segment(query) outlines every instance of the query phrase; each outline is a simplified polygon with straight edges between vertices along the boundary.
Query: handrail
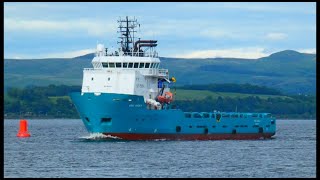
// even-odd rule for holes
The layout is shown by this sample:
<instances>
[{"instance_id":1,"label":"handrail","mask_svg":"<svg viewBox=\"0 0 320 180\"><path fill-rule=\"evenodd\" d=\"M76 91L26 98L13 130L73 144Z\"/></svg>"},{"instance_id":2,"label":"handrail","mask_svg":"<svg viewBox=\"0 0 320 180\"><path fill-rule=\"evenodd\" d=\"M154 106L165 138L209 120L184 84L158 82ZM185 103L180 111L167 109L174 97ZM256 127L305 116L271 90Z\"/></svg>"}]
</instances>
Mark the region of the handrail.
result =
<instances>
[{"instance_id":1,"label":"handrail","mask_svg":"<svg viewBox=\"0 0 320 180\"><path fill-rule=\"evenodd\" d=\"M108 54L102 54L102 55L98 52L95 53L96 58L97 57L102 56L125 56L140 57L159 57L157 52L155 51L153 52L126 52L120 55L120 53L114 54L116 53Z\"/></svg>"}]
</instances>

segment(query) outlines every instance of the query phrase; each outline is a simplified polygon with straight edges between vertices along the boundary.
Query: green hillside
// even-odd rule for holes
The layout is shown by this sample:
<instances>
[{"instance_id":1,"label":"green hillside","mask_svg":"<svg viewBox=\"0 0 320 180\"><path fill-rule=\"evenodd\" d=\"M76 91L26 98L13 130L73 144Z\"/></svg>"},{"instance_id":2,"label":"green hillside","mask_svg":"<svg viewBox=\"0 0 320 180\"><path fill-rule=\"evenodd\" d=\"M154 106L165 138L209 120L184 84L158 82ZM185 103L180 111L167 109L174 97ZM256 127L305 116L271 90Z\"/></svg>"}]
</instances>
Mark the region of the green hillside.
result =
<instances>
[{"instance_id":1,"label":"green hillside","mask_svg":"<svg viewBox=\"0 0 320 180\"><path fill-rule=\"evenodd\" d=\"M238 93L218 92L214 92L206 90L191 90L177 89L176 92L175 100L200 100L204 99L209 96L210 96L214 99L217 99L220 95L220 97L239 98L245 98L250 96L254 96L258 97L262 99L274 98L291 99L291 97L286 96L274 95L270 95L250 94ZM174 92L174 90L171 91Z\"/></svg>"},{"instance_id":2,"label":"green hillside","mask_svg":"<svg viewBox=\"0 0 320 180\"><path fill-rule=\"evenodd\" d=\"M166 58L162 59L162 63L163 67L170 69L170 75L175 76L179 85L188 84L233 83L242 84L247 83L271 87L287 93L296 94L300 93L305 94L315 94L316 90L316 54L306 54L293 51L283 51L278 53L270 55L270 56L254 60L229 58L230 59L223 58L201 59L178 59Z\"/></svg>"},{"instance_id":3,"label":"green hillside","mask_svg":"<svg viewBox=\"0 0 320 180\"><path fill-rule=\"evenodd\" d=\"M161 68L168 68L170 75L176 77L177 81L176 86L195 84L208 84L213 83L217 84L226 83L231 83L242 84L246 83L271 87L290 94L316 94L316 55L296 52L296 51L287 50L272 54L270 56L256 59L220 58L196 59L166 58L161 56ZM52 84L81 85L83 68L92 67L91 62L94 54L89 54L84 56L67 59L49 59L27 60L22 60L4 59L4 86L5 90L9 87L24 87L28 85L47 85Z\"/></svg>"}]
</instances>

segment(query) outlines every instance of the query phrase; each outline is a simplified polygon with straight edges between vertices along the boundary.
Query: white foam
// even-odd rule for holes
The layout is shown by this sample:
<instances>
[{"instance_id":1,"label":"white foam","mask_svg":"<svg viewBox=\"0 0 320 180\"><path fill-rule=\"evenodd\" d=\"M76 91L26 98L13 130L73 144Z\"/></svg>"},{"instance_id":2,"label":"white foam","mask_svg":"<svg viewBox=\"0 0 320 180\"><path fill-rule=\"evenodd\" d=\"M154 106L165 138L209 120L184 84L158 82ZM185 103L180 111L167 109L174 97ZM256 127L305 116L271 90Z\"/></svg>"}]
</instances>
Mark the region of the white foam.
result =
<instances>
[{"instance_id":1,"label":"white foam","mask_svg":"<svg viewBox=\"0 0 320 180\"><path fill-rule=\"evenodd\" d=\"M79 137L82 139L98 140L101 139L111 139L109 138L116 139L122 139L116 136L106 135L105 135L102 133L91 133L87 136Z\"/></svg>"},{"instance_id":2,"label":"white foam","mask_svg":"<svg viewBox=\"0 0 320 180\"><path fill-rule=\"evenodd\" d=\"M154 139L154 141L166 141L168 139L163 138L161 139Z\"/></svg>"}]
</instances>

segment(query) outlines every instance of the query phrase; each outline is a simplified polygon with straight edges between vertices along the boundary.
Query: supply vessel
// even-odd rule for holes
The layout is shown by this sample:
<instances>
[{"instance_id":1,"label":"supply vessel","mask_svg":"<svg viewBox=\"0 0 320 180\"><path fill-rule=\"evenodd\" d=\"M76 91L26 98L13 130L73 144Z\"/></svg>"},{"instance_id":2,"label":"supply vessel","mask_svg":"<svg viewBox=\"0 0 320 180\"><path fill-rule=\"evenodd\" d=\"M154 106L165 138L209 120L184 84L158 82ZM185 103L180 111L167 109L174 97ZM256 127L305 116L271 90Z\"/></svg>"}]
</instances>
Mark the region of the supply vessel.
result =
<instances>
[{"instance_id":1,"label":"supply vessel","mask_svg":"<svg viewBox=\"0 0 320 180\"><path fill-rule=\"evenodd\" d=\"M135 37L136 29L140 25L136 19L126 18L118 20L120 37L118 43L121 47L115 51L111 51L102 44L97 44L95 56L92 60L92 68L85 68L83 71L83 79L81 92L71 92L70 96L88 132L93 133L102 133L107 138L127 140L156 140L160 139L167 140L237 140L260 139L270 138L275 135L276 127L276 119L269 113L262 113L222 112L218 111L206 112L185 112L173 105L175 93L171 92L170 88L176 81L175 77L170 77L168 69L162 69L156 48L157 44L157 40L143 40Z\"/></svg>"}]
</instances>

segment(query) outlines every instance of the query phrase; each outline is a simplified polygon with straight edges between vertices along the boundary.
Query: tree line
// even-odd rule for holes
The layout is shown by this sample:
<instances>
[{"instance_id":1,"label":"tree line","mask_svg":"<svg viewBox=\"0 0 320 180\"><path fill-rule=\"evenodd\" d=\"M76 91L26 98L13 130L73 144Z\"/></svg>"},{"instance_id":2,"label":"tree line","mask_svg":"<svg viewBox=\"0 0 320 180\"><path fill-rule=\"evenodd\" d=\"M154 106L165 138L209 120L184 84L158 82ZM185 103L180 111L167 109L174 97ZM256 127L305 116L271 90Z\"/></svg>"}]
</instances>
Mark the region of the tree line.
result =
<instances>
[{"instance_id":1,"label":"tree line","mask_svg":"<svg viewBox=\"0 0 320 180\"><path fill-rule=\"evenodd\" d=\"M264 86L252 85L247 83L245 84L238 84L227 83L223 84L208 84L190 85L186 85L179 87L176 88L179 89L198 90L206 90L216 92L231 92L249 94L256 94L275 95L283 95L280 91L275 89Z\"/></svg>"},{"instance_id":2,"label":"tree line","mask_svg":"<svg viewBox=\"0 0 320 180\"><path fill-rule=\"evenodd\" d=\"M243 112L267 112L272 114L279 118L298 118L315 119L316 115L316 100L315 96L297 95L292 95L284 97L275 97L263 99L252 94L252 96L239 98L224 97L220 96L216 98L209 96L204 99L194 100L178 100L173 102L175 106L185 111L209 112L214 110L228 112L234 111ZM81 91L81 86L50 85L45 87L35 86L31 86L24 88L8 88L4 100L4 112L5 118L22 118L26 117L37 118L79 118L78 112L68 96L69 92ZM208 86L209 87L215 87L214 85ZM266 91L273 93L267 89ZM250 87L246 85L245 87ZM198 86L198 88L203 86Z\"/></svg>"},{"instance_id":3,"label":"tree line","mask_svg":"<svg viewBox=\"0 0 320 180\"><path fill-rule=\"evenodd\" d=\"M16 87L8 88L4 100L4 113L5 117L13 118L28 117L54 118L79 118L78 114L73 104L68 97L62 98L60 97L68 96L68 92L80 91L81 86L72 86L60 85L58 86L54 85L50 85L45 87L35 86L29 86L25 88L21 89ZM49 97L59 97L56 100Z\"/></svg>"},{"instance_id":4,"label":"tree line","mask_svg":"<svg viewBox=\"0 0 320 180\"><path fill-rule=\"evenodd\" d=\"M243 98L238 98L223 97L219 96L218 98L214 99L210 96L200 100L179 100L175 102L176 106L180 109L187 111L193 111L202 112L215 111L213 110L224 112L251 112L270 113L279 118L291 118L298 119L296 118L309 119L316 119L316 98L313 96L296 95L298 96L289 96L289 98L279 98L281 97L263 99L257 96L250 96Z\"/></svg>"}]
</instances>

